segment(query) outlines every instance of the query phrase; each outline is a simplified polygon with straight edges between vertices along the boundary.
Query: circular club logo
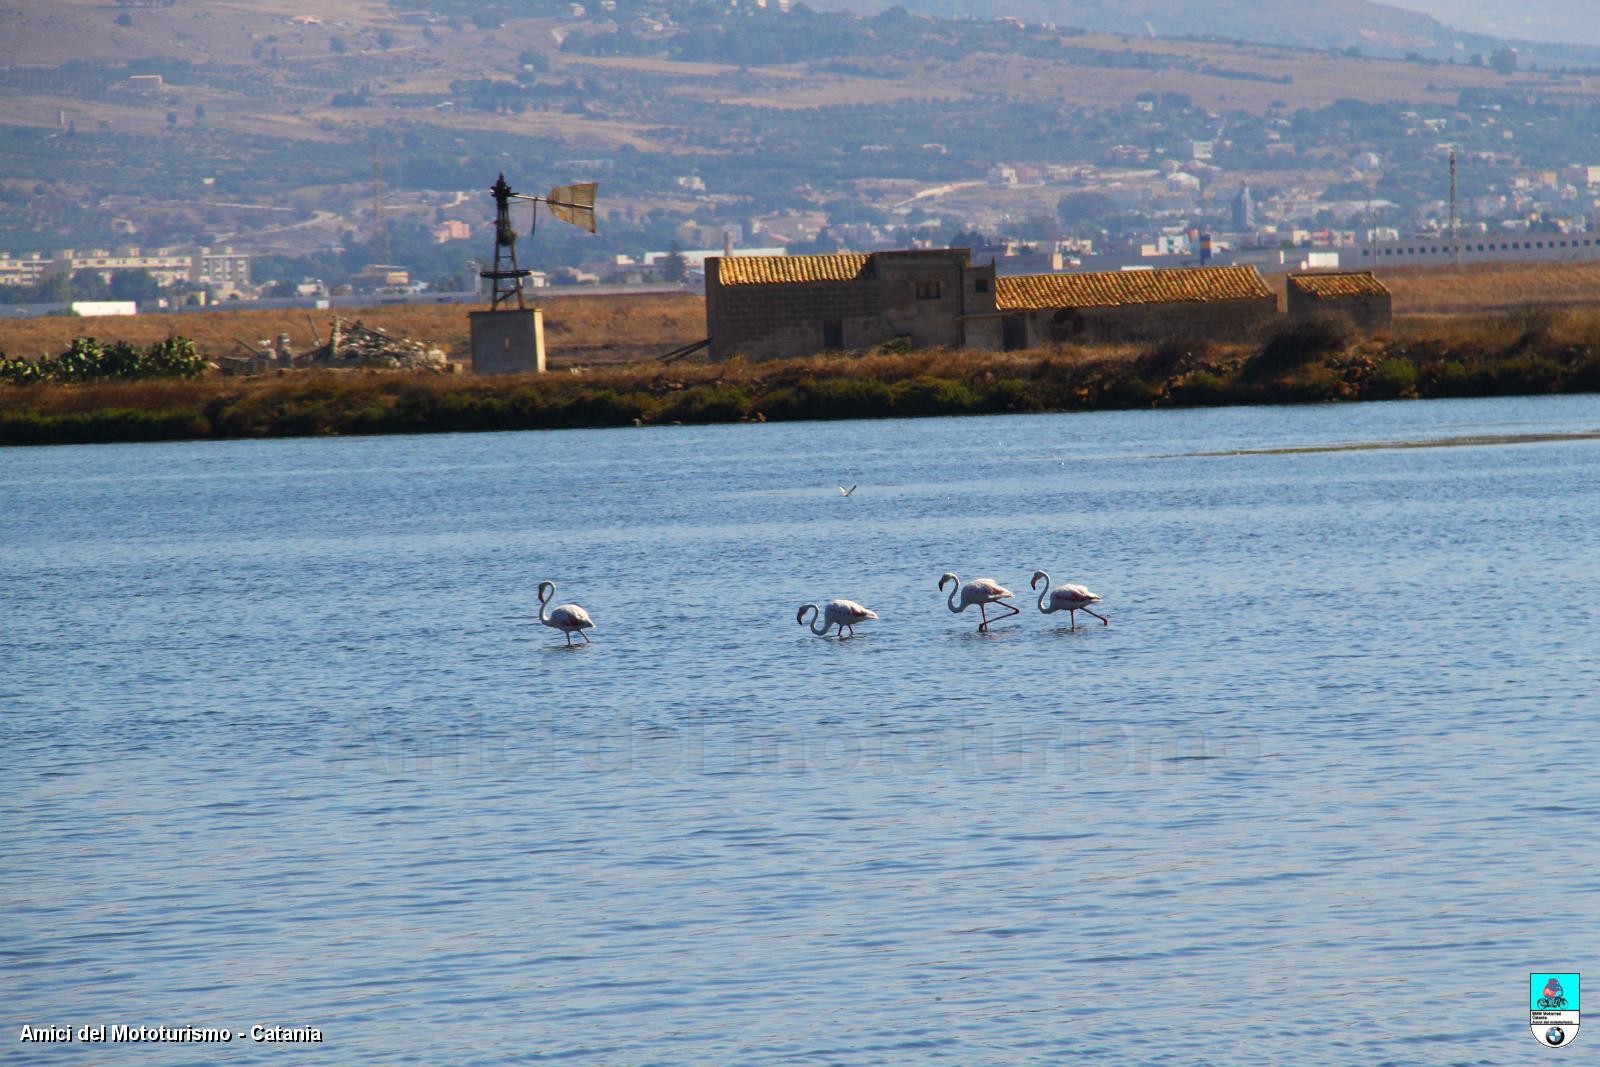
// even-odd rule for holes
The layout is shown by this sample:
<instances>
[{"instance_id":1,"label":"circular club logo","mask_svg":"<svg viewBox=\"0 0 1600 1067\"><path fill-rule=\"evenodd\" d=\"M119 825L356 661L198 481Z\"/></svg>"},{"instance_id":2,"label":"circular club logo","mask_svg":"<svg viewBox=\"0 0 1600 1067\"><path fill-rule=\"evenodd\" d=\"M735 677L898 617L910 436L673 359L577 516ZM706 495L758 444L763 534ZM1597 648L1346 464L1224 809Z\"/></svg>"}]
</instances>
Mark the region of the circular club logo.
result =
<instances>
[{"instance_id":1,"label":"circular club logo","mask_svg":"<svg viewBox=\"0 0 1600 1067\"><path fill-rule=\"evenodd\" d=\"M1579 1027L1580 977L1578 973L1537 972L1530 975L1530 1029L1538 1042L1547 1047L1564 1047L1575 1040Z\"/></svg>"}]
</instances>

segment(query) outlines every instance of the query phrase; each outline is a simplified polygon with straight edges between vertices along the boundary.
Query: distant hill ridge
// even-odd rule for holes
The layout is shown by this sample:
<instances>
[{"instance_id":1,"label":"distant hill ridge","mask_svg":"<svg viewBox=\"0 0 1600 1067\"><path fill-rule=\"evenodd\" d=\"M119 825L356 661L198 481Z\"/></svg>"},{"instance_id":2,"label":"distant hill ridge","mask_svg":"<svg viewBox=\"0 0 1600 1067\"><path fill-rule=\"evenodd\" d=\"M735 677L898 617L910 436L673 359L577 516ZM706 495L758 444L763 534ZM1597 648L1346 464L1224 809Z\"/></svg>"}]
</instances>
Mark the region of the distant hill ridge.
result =
<instances>
[{"instance_id":1,"label":"distant hill ridge","mask_svg":"<svg viewBox=\"0 0 1600 1067\"><path fill-rule=\"evenodd\" d=\"M1516 4L1503 0L1399 0L1401 5L1429 13L1448 24L1469 32L1487 34L1511 40L1550 42L1567 42L1589 46L1600 45L1600 18L1596 17L1595 0L1522 0Z\"/></svg>"},{"instance_id":2,"label":"distant hill ridge","mask_svg":"<svg viewBox=\"0 0 1600 1067\"><path fill-rule=\"evenodd\" d=\"M1484 55L1508 42L1497 37L1460 31L1427 14L1369 0L1279 0L1273 4L1249 0L930 0L900 0L899 5L918 13L949 17L1013 17L1036 23L1048 22L1097 32L1146 37L1217 37L1257 43L1307 48L1356 48L1369 55L1398 56L1413 52L1430 58L1467 61L1471 53ZM1568 44L1515 42L1526 63L1573 66L1600 65L1600 48ZM895 5L889 0L836 0L816 5L872 13Z\"/></svg>"}]
</instances>

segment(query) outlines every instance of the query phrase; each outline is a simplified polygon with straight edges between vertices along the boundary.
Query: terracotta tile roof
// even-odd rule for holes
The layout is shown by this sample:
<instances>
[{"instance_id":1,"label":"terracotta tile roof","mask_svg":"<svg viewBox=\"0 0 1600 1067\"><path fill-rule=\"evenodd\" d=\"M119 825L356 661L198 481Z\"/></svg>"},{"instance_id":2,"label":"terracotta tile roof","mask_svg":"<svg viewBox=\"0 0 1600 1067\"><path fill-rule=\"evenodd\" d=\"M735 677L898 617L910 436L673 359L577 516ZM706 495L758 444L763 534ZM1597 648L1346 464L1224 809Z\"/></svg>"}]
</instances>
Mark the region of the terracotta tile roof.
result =
<instances>
[{"instance_id":1,"label":"terracotta tile roof","mask_svg":"<svg viewBox=\"0 0 1600 1067\"><path fill-rule=\"evenodd\" d=\"M826 255L720 257L719 278L722 285L752 285L850 281L860 277L867 264L867 254L841 253Z\"/></svg>"},{"instance_id":2,"label":"terracotta tile roof","mask_svg":"<svg viewBox=\"0 0 1600 1067\"><path fill-rule=\"evenodd\" d=\"M1211 267L996 277L995 288L997 309L1016 310L1067 307L1103 307L1156 303L1266 298L1273 296L1253 266Z\"/></svg>"},{"instance_id":3,"label":"terracotta tile roof","mask_svg":"<svg viewBox=\"0 0 1600 1067\"><path fill-rule=\"evenodd\" d=\"M1389 291L1370 271L1290 275L1287 283L1292 287L1315 299L1378 295L1387 295Z\"/></svg>"}]
</instances>

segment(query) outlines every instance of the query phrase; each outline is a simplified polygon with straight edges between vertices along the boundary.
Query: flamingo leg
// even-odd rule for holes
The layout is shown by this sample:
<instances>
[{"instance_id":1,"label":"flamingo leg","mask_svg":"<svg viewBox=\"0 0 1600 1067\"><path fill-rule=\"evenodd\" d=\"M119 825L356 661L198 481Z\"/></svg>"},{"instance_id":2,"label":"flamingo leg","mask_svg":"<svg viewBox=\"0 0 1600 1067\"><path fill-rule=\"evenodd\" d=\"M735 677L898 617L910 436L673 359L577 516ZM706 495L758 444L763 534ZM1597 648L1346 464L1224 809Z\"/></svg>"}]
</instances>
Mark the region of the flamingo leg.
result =
<instances>
[{"instance_id":1,"label":"flamingo leg","mask_svg":"<svg viewBox=\"0 0 1600 1067\"><path fill-rule=\"evenodd\" d=\"M1076 628L1075 615L1076 609L1072 609L1068 608L1071 621L1071 630Z\"/></svg>"},{"instance_id":2,"label":"flamingo leg","mask_svg":"<svg viewBox=\"0 0 1600 1067\"><path fill-rule=\"evenodd\" d=\"M578 631L579 635L583 640L586 645L591 643L584 631Z\"/></svg>"},{"instance_id":3,"label":"flamingo leg","mask_svg":"<svg viewBox=\"0 0 1600 1067\"><path fill-rule=\"evenodd\" d=\"M1002 618L1020 614L1020 609L1015 606L1003 601L998 601L997 606L1007 608L1007 614L999 617Z\"/></svg>"},{"instance_id":4,"label":"flamingo leg","mask_svg":"<svg viewBox=\"0 0 1600 1067\"><path fill-rule=\"evenodd\" d=\"M984 604L980 602L980 614L983 620L978 628L978 632L986 632L988 623L985 606Z\"/></svg>"},{"instance_id":5,"label":"flamingo leg","mask_svg":"<svg viewBox=\"0 0 1600 1067\"><path fill-rule=\"evenodd\" d=\"M1104 616L1086 607L1083 609L1089 614L1101 620L1104 625L1109 625L1109 620Z\"/></svg>"},{"instance_id":6,"label":"flamingo leg","mask_svg":"<svg viewBox=\"0 0 1600 1067\"><path fill-rule=\"evenodd\" d=\"M567 647L571 647L571 631L564 631L564 635L566 640Z\"/></svg>"}]
</instances>

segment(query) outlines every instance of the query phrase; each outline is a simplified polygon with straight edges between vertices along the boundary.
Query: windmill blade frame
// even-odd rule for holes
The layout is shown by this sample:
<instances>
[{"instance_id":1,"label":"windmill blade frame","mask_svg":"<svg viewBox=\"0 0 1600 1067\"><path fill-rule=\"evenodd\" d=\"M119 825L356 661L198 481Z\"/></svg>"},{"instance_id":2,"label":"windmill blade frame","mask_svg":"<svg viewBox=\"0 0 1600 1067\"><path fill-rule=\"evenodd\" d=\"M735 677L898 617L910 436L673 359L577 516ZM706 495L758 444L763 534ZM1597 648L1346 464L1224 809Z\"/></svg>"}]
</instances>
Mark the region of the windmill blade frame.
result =
<instances>
[{"instance_id":1,"label":"windmill blade frame","mask_svg":"<svg viewBox=\"0 0 1600 1067\"><path fill-rule=\"evenodd\" d=\"M596 218L595 207L598 182L581 182L552 188L545 200L553 216L590 233L596 233Z\"/></svg>"}]
</instances>

